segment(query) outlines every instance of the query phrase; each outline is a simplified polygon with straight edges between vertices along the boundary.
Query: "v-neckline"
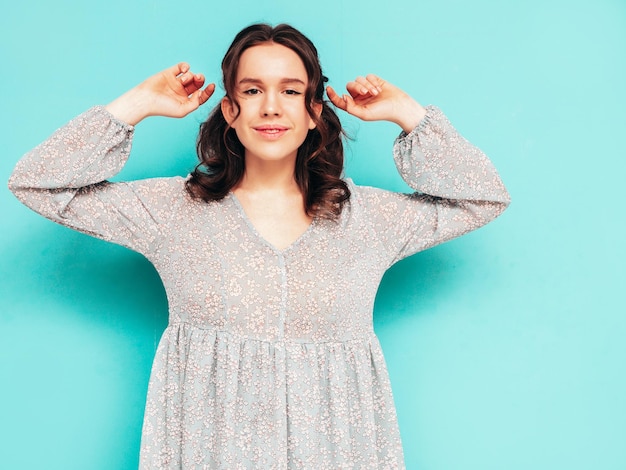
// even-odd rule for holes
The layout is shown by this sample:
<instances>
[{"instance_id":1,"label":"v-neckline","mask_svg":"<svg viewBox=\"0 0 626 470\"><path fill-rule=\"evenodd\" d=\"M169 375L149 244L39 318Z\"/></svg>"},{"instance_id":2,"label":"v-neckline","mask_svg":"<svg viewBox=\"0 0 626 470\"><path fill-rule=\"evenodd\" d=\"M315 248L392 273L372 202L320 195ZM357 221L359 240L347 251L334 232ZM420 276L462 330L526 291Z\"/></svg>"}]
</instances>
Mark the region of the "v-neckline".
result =
<instances>
[{"instance_id":1,"label":"v-neckline","mask_svg":"<svg viewBox=\"0 0 626 470\"><path fill-rule=\"evenodd\" d=\"M239 199L233 191L229 191L229 196L237 208L241 217L251 232L256 238L275 252L282 255L293 248L303 240L309 236L316 224L317 218L313 217L307 228L296 238L286 246L283 249L278 247L261 235L248 216L244 208Z\"/></svg>"}]
</instances>

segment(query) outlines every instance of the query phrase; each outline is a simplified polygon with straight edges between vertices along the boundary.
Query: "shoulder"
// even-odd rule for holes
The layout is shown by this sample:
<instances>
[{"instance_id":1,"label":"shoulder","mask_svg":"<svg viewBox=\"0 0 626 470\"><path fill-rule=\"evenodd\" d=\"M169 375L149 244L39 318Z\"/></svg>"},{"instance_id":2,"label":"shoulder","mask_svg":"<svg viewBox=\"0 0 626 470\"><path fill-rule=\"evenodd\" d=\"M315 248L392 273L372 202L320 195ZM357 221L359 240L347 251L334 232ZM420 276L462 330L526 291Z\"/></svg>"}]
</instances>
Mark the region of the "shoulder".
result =
<instances>
[{"instance_id":1,"label":"shoulder","mask_svg":"<svg viewBox=\"0 0 626 470\"><path fill-rule=\"evenodd\" d=\"M189 177L175 176L154 178L133 181L126 184L131 184L134 192L143 205L147 207L154 219L176 231L194 221L211 225L224 216L229 204L224 204L225 200L208 202L192 197L186 188L186 183Z\"/></svg>"},{"instance_id":2,"label":"shoulder","mask_svg":"<svg viewBox=\"0 0 626 470\"><path fill-rule=\"evenodd\" d=\"M347 209L346 216L352 220L361 220L368 224L373 220L377 220L378 222L393 223L393 220L414 204L415 199L419 198L419 194L413 192L409 193L397 192L375 187L355 184L352 180L346 178L351 194L350 201L346 208Z\"/></svg>"},{"instance_id":3,"label":"shoulder","mask_svg":"<svg viewBox=\"0 0 626 470\"><path fill-rule=\"evenodd\" d=\"M124 183L132 187L136 194L140 196L161 198L174 200L179 199L184 199L187 192L185 188L185 178L178 176L172 177L161 177L136 180Z\"/></svg>"},{"instance_id":4,"label":"shoulder","mask_svg":"<svg viewBox=\"0 0 626 470\"><path fill-rule=\"evenodd\" d=\"M350 179L345 179L351 192L350 202L351 206L358 208L361 207L365 208L370 207L374 207L396 201L414 197L414 194L410 193L395 192L393 191L376 187L364 185L357 185Z\"/></svg>"},{"instance_id":5,"label":"shoulder","mask_svg":"<svg viewBox=\"0 0 626 470\"><path fill-rule=\"evenodd\" d=\"M189 177L176 176L171 177L159 177L133 181L125 183L131 187L133 191L140 200L153 209L166 213L170 213L174 211L185 211L200 207L204 207L211 204L198 199L193 198L186 189L186 182Z\"/></svg>"}]
</instances>

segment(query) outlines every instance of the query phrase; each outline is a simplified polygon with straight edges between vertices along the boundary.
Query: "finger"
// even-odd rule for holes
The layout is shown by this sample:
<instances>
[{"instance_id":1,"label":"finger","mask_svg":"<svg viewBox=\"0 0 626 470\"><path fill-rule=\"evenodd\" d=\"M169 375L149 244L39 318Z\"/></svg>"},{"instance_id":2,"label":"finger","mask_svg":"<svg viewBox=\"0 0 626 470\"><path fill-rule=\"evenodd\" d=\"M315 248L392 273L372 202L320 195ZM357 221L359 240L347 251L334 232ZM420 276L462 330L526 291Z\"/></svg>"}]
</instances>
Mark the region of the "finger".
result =
<instances>
[{"instance_id":1,"label":"finger","mask_svg":"<svg viewBox=\"0 0 626 470\"><path fill-rule=\"evenodd\" d=\"M189 77L185 77L186 73L182 76L186 78L180 83L183 83L185 91L188 95L190 95L199 89L201 89L204 84L205 80L204 76L201 74L196 74ZM188 80L188 84L184 82Z\"/></svg>"},{"instance_id":2,"label":"finger","mask_svg":"<svg viewBox=\"0 0 626 470\"><path fill-rule=\"evenodd\" d=\"M358 117L362 119L362 115L363 107L356 104L353 97L348 94L343 95L343 99L345 103L344 111L345 111L354 116Z\"/></svg>"},{"instance_id":3,"label":"finger","mask_svg":"<svg viewBox=\"0 0 626 470\"><path fill-rule=\"evenodd\" d=\"M195 74L190 71L187 71L178 76L178 80L185 86L189 85L191 83L200 79L204 79L202 74Z\"/></svg>"},{"instance_id":4,"label":"finger","mask_svg":"<svg viewBox=\"0 0 626 470\"><path fill-rule=\"evenodd\" d=\"M360 87L359 90L362 95L369 93L375 96L379 93L379 91L374 83L367 78L361 77L357 77L355 81Z\"/></svg>"},{"instance_id":5,"label":"finger","mask_svg":"<svg viewBox=\"0 0 626 470\"><path fill-rule=\"evenodd\" d=\"M190 69L190 67L188 63L185 62L181 62L167 69L167 71L177 76L186 72Z\"/></svg>"},{"instance_id":6,"label":"finger","mask_svg":"<svg viewBox=\"0 0 626 470\"><path fill-rule=\"evenodd\" d=\"M343 110L346 110L346 102L343 98L339 96L331 86L327 86L326 89L327 95L330 101L337 107Z\"/></svg>"},{"instance_id":7,"label":"finger","mask_svg":"<svg viewBox=\"0 0 626 470\"><path fill-rule=\"evenodd\" d=\"M385 82L384 80L377 76L373 74L368 74L366 77L367 81L370 83L380 91L382 91L382 87L384 86Z\"/></svg>"},{"instance_id":8,"label":"finger","mask_svg":"<svg viewBox=\"0 0 626 470\"><path fill-rule=\"evenodd\" d=\"M326 89L329 98L333 104L344 111L361 119L365 119L364 108L356 104L353 98L350 94L344 94L343 96L339 96L332 87L328 86Z\"/></svg>"},{"instance_id":9,"label":"finger","mask_svg":"<svg viewBox=\"0 0 626 470\"><path fill-rule=\"evenodd\" d=\"M352 97L355 98L371 96L378 94L378 90L374 87L368 88L365 84L360 83L356 81L350 82L346 85L346 88Z\"/></svg>"},{"instance_id":10,"label":"finger","mask_svg":"<svg viewBox=\"0 0 626 470\"><path fill-rule=\"evenodd\" d=\"M372 95L377 95L378 91L375 86L370 83L366 78L362 77L358 77L354 81L358 84L357 89L361 95L367 95L368 93Z\"/></svg>"},{"instance_id":11,"label":"finger","mask_svg":"<svg viewBox=\"0 0 626 470\"><path fill-rule=\"evenodd\" d=\"M204 89L199 89L194 92L185 100L180 102L178 117L183 117L189 114L194 111L208 100L213 93L215 89L215 84L211 83Z\"/></svg>"},{"instance_id":12,"label":"finger","mask_svg":"<svg viewBox=\"0 0 626 470\"><path fill-rule=\"evenodd\" d=\"M197 101L198 105L199 106L205 103L211 97L214 92L216 87L214 83L210 83L209 85L202 90L198 91L196 96L191 95L193 99Z\"/></svg>"},{"instance_id":13,"label":"finger","mask_svg":"<svg viewBox=\"0 0 626 470\"><path fill-rule=\"evenodd\" d=\"M367 94L367 90L364 90L363 86L357 82L353 81L346 84L346 89L348 92L353 98L356 97L363 96L361 95Z\"/></svg>"}]
</instances>

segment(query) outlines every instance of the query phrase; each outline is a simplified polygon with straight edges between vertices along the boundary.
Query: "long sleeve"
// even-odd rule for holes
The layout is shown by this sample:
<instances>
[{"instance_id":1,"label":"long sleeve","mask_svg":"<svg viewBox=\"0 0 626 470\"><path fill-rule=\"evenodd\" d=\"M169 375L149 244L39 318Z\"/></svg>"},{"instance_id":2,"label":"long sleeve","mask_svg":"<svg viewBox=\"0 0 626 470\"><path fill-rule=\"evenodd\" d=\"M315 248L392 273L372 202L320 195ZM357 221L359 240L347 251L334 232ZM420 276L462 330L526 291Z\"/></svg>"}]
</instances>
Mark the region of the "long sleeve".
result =
<instances>
[{"instance_id":1,"label":"long sleeve","mask_svg":"<svg viewBox=\"0 0 626 470\"><path fill-rule=\"evenodd\" d=\"M481 227L497 217L505 210L510 201L509 195L493 165L483 152L461 136L438 108L429 105L426 116L414 130L408 134L403 132L394 143L393 153L397 168L404 180L415 192L411 194L401 194L368 187L357 187L355 197L363 208L368 235L384 253L386 262L390 265L403 258Z\"/></svg>"},{"instance_id":2,"label":"long sleeve","mask_svg":"<svg viewBox=\"0 0 626 470\"><path fill-rule=\"evenodd\" d=\"M145 254L153 249L159 233L159 225L168 215L162 208L168 204L168 188L173 183L167 179L158 179L118 183L113 183L106 181L121 170L129 156L134 128L116 119L102 107L95 107L80 115L58 130L48 139L25 155L17 164L9 180L9 188L21 202L45 217L66 226L105 240L120 244Z\"/></svg>"}]
</instances>

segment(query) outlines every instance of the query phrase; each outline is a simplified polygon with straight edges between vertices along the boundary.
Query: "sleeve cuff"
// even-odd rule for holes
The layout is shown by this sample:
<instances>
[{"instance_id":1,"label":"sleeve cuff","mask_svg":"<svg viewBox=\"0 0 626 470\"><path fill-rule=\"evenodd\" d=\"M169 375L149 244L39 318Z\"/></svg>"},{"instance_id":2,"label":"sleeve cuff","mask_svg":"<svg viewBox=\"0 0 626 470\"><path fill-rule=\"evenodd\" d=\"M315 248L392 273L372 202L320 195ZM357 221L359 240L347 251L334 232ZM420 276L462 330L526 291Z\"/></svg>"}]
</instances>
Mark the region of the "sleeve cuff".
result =
<instances>
[{"instance_id":1,"label":"sleeve cuff","mask_svg":"<svg viewBox=\"0 0 626 470\"><path fill-rule=\"evenodd\" d=\"M425 107L426 110L426 114L413 130L407 134L403 129L399 135L396 140L401 140L406 138L415 136L418 133L422 131L429 126L434 114L438 109L433 105L429 105Z\"/></svg>"},{"instance_id":2,"label":"sleeve cuff","mask_svg":"<svg viewBox=\"0 0 626 470\"><path fill-rule=\"evenodd\" d=\"M134 131L135 128L136 127L119 119L112 114L106 109L104 105L97 105L92 108L93 114L99 115L108 120L112 123L118 126L124 130L130 133Z\"/></svg>"}]
</instances>

